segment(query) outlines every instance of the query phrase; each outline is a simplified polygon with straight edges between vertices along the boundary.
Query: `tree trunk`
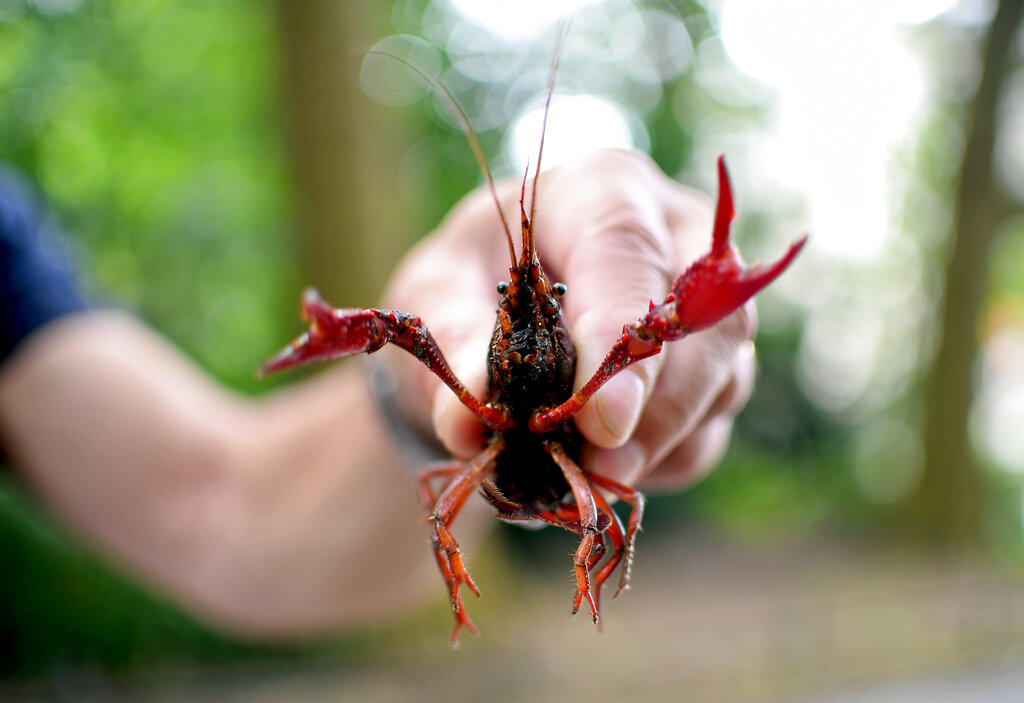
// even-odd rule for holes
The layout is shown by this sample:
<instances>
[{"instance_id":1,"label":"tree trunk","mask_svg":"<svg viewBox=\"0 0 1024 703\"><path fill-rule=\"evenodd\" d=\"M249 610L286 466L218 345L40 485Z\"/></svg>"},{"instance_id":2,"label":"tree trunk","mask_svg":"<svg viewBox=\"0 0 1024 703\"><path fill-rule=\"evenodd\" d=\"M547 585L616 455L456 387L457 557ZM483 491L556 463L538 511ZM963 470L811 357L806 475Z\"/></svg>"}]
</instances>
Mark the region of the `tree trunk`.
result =
<instances>
[{"instance_id":1,"label":"tree trunk","mask_svg":"<svg viewBox=\"0 0 1024 703\"><path fill-rule=\"evenodd\" d=\"M279 0L284 114L296 188L297 240L307 282L318 287L329 301L341 307L369 307L376 304L385 280L405 247L408 226L404 223L395 185L404 144L408 144L399 126L402 116L394 110L379 107L364 96L359 85L360 66L368 48L391 30L387 24L391 3L330 0Z\"/></svg>"},{"instance_id":2,"label":"tree trunk","mask_svg":"<svg viewBox=\"0 0 1024 703\"><path fill-rule=\"evenodd\" d=\"M941 338L928 380L924 432L925 470L920 485L911 499L909 514L923 537L942 546L974 541L981 535L983 499L982 478L967 435L968 415L972 398L972 365L979 349L979 321L988 285L989 259L996 236L1009 210L992 177L992 160L999 100L1010 71L1010 55L1020 22L1024 0L1000 0L984 48L982 74L978 90L967 117L967 136L956 194L953 240L946 270L945 298L941 311Z\"/></svg>"}]
</instances>

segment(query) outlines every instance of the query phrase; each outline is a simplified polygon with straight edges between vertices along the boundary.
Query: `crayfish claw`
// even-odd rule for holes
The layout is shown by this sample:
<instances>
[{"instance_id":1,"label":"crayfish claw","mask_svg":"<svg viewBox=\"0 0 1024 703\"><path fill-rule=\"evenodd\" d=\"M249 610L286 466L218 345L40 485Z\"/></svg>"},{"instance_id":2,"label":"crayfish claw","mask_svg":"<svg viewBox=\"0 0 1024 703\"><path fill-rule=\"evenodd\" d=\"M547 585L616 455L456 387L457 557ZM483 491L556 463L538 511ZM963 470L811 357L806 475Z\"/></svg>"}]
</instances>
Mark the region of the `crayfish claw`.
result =
<instances>
[{"instance_id":1,"label":"crayfish claw","mask_svg":"<svg viewBox=\"0 0 1024 703\"><path fill-rule=\"evenodd\" d=\"M646 334L663 341L671 341L712 326L723 319L772 282L787 269L807 241L807 235L794 242L780 259L765 267L759 263L745 268L729 241L730 224L735 214L731 186L723 158L718 161L719 194L710 251L692 264L673 284L669 296L661 303L652 307L640 324Z\"/></svg>"},{"instance_id":2,"label":"crayfish claw","mask_svg":"<svg viewBox=\"0 0 1024 703\"><path fill-rule=\"evenodd\" d=\"M333 307L324 300L317 288L310 286L303 290L300 302L300 319L305 322L321 321L328 322L332 316Z\"/></svg>"},{"instance_id":3,"label":"crayfish claw","mask_svg":"<svg viewBox=\"0 0 1024 703\"><path fill-rule=\"evenodd\" d=\"M389 329L390 319L386 312L373 309L347 308L334 308L322 298L316 288L308 287L303 293L300 305L300 316L308 325L308 329L259 368L256 374L261 377L269 373L312 362L333 360L376 351L393 338L393 331Z\"/></svg>"}]
</instances>

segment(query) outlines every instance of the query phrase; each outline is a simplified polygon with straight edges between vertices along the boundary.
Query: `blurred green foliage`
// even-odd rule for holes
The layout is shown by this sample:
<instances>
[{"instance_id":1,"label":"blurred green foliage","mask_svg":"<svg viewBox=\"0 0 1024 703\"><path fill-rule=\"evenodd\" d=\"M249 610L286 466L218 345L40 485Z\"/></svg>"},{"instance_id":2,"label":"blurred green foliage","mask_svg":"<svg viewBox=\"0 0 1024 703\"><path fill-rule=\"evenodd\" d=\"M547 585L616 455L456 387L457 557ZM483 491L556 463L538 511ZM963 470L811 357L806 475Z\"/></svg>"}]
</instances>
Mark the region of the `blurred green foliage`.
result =
<instances>
[{"instance_id":1,"label":"blurred green foliage","mask_svg":"<svg viewBox=\"0 0 1024 703\"><path fill-rule=\"evenodd\" d=\"M1024 229L1024 217L1019 216L1010 220L996 245L996 251L993 256L992 263L993 269L990 290L990 295L993 301L1015 301L1019 306L1024 299ZM1017 315L1024 315L1024 310L1016 310Z\"/></svg>"},{"instance_id":2,"label":"blurred green foliage","mask_svg":"<svg viewBox=\"0 0 1024 703\"><path fill-rule=\"evenodd\" d=\"M10 477L0 478L0 558L3 562L3 577L0 581L0 677L48 672L55 673L61 667L150 665L156 661L168 662L185 652L208 659L238 656L252 649L207 632L172 607L120 575L76 544L46 516Z\"/></svg>"},{"instance_id":3,"label":"blurred green foliage","mask_svg":"<svg viewBox=\"0 0 1024 703\"><path fill-rule=\"evenodd\" d=\"M273 347L279 340L267 318L282 312L278 303L294 286L294 265L283 230L287 204L281 141L276 115L276 40L270 4L238 1L32 2L5 2L0 23L0 155L39 181L75 241L94 292L134 308L226 381L245 387L261 350Z\"/></svg>"},{"instance_id":4,"label":"blurred green foliage","mask_svg":"<svg viewBox=\"0 0 1024 703\"><path fill-rule=\"evenodd\" d=\"M297 275L286 232L289 199L277 113L277 40L271 3L246 0L94 0L0 1L0 156L40 184L69 235L77 264L94 298L135 310L226 383L246 390L254 384L252 370L291 330ZM54 526L51 519L7 477L0 488L0 675L38 671L76 662L124 664L184 650L207 655L240 651L239 647L210 634L93 558Z\"/></svg>"}]
</instances>

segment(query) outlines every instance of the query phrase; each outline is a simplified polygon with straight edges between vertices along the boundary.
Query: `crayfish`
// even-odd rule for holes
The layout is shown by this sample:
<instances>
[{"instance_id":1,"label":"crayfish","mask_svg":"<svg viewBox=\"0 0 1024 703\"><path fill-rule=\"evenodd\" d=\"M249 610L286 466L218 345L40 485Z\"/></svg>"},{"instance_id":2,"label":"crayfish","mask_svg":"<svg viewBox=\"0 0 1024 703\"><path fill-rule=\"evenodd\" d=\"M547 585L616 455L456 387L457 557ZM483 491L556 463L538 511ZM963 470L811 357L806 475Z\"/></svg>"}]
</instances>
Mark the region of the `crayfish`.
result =
<instances>
[{"instance_id":1,"label":"crayfish","mask_svg":"<svg viewBox=\"0 0 1024 703\"><path fill-rule=\"evenodd\" d=\"M561 313L560 300L567 292L564 285L550 282L539 260L533 228L537 180L543 148L542 136L529 212L526 207L526 178L520 195L521 245L517 260L510 230L495 194L512 259L508 280L497 284L500 300L487 360L488 383L485 395L478 399L458 380L425 324L415 314L394 310L331 307L311 288L301 297L301 317L309 323L309 329L260 368L262 374L301 364L372 353L389 343L404 349L426 365L486 427L486 447L475 456L428 465L419 474L419 494L432 526L431 547L447 587L456 622L451 640L454 647L462 628L478 633L463 604L462 585L479 597L480 591L470 575L451 526L469 497L479 491L502 520L556 525L581 537L572 559L575 578L574 614L586 603L595 624L599 624L601 587L621 565L616 595L629 586L636 539L646 505L643 493L579 466L583 439L572 419L604 383L632 363L659 353L664 344L716 324L777 278L799 253L807 237L793 243L785 255L771 265L744 268L728 238L734 211L731 187L723 157L718 160L719 190L710 249L674 281L665 300L651 305L644 317L624 325L621 335L590 379L574 390L576 367L574 348ZM625 524L610 506L602 490L632 507ZM545 121L557 65L557 50L545 110ZM484 161L481 166L494 194L494 182ZM443 488L436 495L433 486L443 480Z\"/></svg>"}]
</instances>

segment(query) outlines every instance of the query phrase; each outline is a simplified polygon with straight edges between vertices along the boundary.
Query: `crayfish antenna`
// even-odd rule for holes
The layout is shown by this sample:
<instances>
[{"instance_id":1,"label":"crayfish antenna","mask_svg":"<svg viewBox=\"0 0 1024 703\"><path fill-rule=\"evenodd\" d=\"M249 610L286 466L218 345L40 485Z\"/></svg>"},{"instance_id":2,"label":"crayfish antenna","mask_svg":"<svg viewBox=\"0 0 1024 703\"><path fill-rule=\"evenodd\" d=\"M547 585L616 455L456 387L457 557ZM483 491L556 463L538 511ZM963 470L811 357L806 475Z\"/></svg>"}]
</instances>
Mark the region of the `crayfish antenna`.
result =
<instances>
[{"instance_id":1,"label":"crayfish antenna","mask_svg":"<svg viewBox=\"0 0 1024 703\"><path fill-rule=\"evenodd\" d=\"M454 110L456 118L460 125L480 169L486 180L493 200L497 209L505 233L513 268L516 263L512 234L505 214L498 196L494 179L480 143L467 114L452 92L437 78L431 76L422 68L416 64L400 56L378 49L372 49L366 53L372 55L384 56L403 64L436 91L440 91L447 100L450 107Z\"/></svg>"},{"instance_id":2,"label":"crayfish antenna","mask_svg":"<svg viewBox=\"0 0 1024 703\"><path fill-rule=\"evenodd\" d=\"M533 230L532 213L528 215L525 208L525 193L527 180L529 176L529 166L528 164L521 186L520 202L522 241L522 248L520 264L528 267L537 259L535 239ZM534 179L534 188L536 185L536 176Z\"/></svg>"},{"instance_id":3,"label":"crayfish antenna","mask_svg":"<svg viewBox=\"0 0 1024 703\"><path fill-rule=\"evenodd\" d=\"M529 220L532 226L536 210L537 190L537 183L541 169L544 146L549 113L562 54L567 38L572 19L572 14L568 14L562 21L553 56L547 84L540 140L534 180L532 185L531 202Z\"/></svg>"}]
</instances>

